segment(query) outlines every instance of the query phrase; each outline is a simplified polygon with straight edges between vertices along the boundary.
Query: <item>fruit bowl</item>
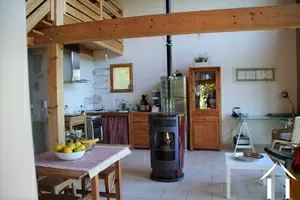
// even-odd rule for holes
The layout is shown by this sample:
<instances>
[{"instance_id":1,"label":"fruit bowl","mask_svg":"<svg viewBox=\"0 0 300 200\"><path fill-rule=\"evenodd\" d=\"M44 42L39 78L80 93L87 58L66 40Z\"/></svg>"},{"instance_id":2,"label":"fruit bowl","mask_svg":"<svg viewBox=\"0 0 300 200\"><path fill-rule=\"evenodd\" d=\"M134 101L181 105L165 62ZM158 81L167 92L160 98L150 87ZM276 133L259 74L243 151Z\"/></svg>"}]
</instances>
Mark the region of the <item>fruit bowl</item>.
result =
<instances>
[{"instance_id":1,"label":"fruit bowl","mask_svg":"<svg viewBox=\"0 0 300 200\"><path fill-rule=\"evenodd\" d=\"M84 150L79 152L65 153L59 152L55 152L55 154L59 159L64 160L69 160L67 161L74 160L78 159L82 157L83 157L86 151Z\"/></svg>"}]
</instances>

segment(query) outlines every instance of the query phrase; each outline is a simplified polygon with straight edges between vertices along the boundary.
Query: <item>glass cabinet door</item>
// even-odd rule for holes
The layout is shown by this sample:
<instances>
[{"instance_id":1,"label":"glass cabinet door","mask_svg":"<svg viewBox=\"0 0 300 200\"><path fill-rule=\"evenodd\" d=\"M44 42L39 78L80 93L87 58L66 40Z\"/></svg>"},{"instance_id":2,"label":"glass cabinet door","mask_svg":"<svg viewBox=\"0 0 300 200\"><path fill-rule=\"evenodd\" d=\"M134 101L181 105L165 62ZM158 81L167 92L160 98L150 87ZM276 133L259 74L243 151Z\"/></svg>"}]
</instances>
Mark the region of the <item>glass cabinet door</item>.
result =
<instances>
[{"instance_id":1,"label":"glass cabinet door","mask_svg":"<svg viewBox=\"0 0 300 200\"><path fill-rule=\"evenodd\" d=\"M217 109L216 98L217 98L216 93L216 71L203 71L205 72L196 71L194 76L195 98L195 108L196 110L201 109Z\"/></svg>"}]
</instances>

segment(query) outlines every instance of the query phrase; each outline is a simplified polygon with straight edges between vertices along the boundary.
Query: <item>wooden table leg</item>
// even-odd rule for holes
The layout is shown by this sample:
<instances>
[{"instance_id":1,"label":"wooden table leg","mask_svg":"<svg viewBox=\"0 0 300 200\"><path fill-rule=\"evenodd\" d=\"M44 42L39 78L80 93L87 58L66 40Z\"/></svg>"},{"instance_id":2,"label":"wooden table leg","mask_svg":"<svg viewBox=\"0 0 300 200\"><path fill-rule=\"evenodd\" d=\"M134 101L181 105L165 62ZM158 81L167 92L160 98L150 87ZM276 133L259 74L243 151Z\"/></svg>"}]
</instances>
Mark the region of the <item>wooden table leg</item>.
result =
<instances>
[{"instance_id":1,"label":"wooden table leg","mask_svg":"<svg viewBox=\"0 0 300 200\"><path fill-rule=\"evenodd\" d=\"M91 192L92 194L92 200L100 200L99 191L99 182L98 175L94 176L91 180L91 184L92 190Z\"/></svg>"},{"instance_id":2,"label":"wooden table leg","mask_svg":"<svg viewBox=\"0 0 300 200\"><path fill-rule=\"evenodd\" d=\"M121 165L120 161L117 161L115 164L115 170L116 172L115 177L116 193L116 200L120 200L122 199L122 195L121 180Z\"/></svg>"},{"instance_id":3,"label":"wooden table leg","mask_svg":"<svg viewBox=\"0 0 300 200\"><path fill-rule=\"evenodd\" d=\"M82 188L81 193L82 191L82 197L86 196L86 177L83 177L81 180L81 184Z\"/></svg>"}]
</instances>

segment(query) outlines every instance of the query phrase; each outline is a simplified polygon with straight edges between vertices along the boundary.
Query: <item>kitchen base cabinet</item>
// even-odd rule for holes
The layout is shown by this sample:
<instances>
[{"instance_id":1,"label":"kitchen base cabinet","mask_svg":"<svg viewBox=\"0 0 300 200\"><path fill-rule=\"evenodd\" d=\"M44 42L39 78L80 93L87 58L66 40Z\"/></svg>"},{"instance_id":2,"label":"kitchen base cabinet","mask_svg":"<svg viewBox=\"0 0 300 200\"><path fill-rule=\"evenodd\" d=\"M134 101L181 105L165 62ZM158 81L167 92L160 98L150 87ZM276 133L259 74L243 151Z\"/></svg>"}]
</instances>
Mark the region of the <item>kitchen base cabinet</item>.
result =
<instances>
[{"instance_id":1,"label":"kitchen base cabinet","mask_svg":"<svg viewBox=\"0 0 300 200\"><path fill-rule=\"evenodd\" d=\"M219 133L219 123L215 122L193 122L193 138L194 138L193 142L193 146L196 150L198 148L205 149L219 149L219 143L220 143L218 135Z\"/></svg>"},{"instance_id":2,"label":"kitchen base cabinet","mask_svg":"<svg viewBox=\"0 0 300 200\"><path fill-rule=\"evenodd\" d=\"M133 144L134 148L149 148L150 146L149 124L149 113L147 112L136 112L132 113L132 130Z\"/></svg>"},{"instance_id":3,"label":"kitchen base cabinet","mask_svg":"<svg viewBox=\"0 0 300 200\"><path fill-rule=\"evenodd\" d=\"M103 143L106 144L124 144L128 145L129 144L129 140L128 121L128 116L114 116L104 115L102 116L103 136Z\"/></svg>"}]
</instances>

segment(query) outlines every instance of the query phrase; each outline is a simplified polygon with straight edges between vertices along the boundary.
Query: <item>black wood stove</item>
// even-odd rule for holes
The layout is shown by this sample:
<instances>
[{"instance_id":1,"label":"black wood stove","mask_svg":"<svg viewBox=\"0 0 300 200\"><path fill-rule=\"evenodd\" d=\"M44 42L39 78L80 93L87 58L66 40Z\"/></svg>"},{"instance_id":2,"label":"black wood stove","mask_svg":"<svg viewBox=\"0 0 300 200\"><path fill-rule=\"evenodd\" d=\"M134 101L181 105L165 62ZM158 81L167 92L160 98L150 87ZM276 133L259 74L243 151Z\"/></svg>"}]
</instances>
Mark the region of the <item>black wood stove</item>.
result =
<instances>
[{"instance_id":1,"label":"black wood stove","mask_svg":"<svg viewBox=\"0 0 300 200\"><path fill-rule=\"evenodd\" d=\"M174 182L182 180L184 177L183 169L184 157L184 145L185 143L184 138L185 122L185 118L184 114L178 113L154 113L149 115L150 127L150 132L151 164L152 172L150 176L152 180L163 182Z\"/></svg>"}]
</instances>

